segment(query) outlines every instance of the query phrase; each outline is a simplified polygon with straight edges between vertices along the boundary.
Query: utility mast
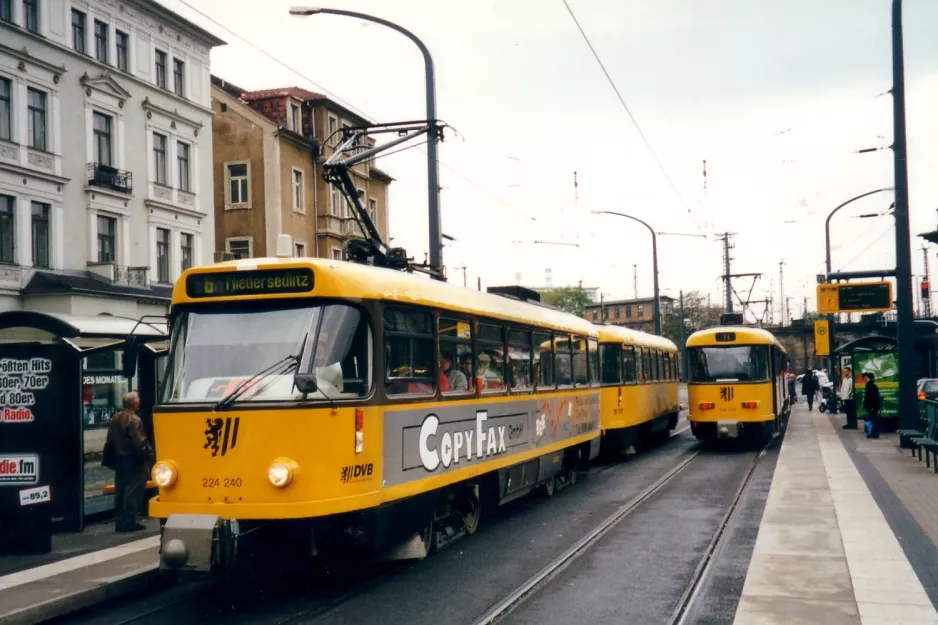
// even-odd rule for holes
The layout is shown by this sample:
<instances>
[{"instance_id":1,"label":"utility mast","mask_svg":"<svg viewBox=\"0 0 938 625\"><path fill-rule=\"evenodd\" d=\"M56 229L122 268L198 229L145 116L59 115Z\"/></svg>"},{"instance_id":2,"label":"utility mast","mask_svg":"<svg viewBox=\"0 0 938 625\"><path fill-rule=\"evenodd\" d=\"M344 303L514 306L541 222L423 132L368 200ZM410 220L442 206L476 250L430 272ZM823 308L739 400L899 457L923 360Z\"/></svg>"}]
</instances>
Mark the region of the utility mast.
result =
<instances>
[{"instance_id":1,"label":"utility mast","mask_svg":"<svg viewBox=\"0 0 938 625\"><path fill-rule=\"evenodd\" d=\"M780 287L779 296L780 306L784 307L785 297L784 292L784 280L783 267L786 261L782 260L779 263L779 271ZM782 326L786 325L786 318L784 314L784 308L783 308L781 312L782 323L781 324Z\"/></svg>"},{"instance_id":2,"label":"utility mast","mask_svg":"<svg viewBox=\"0 0 938 625\"><path fill-rule=\"evenodd\" d=\"M931 308L930 303L931 299L930 282L930 277L928 257L928 249L926 245L922 247L924 266L924 275L921 289L923 316L927 318L931 316Z\"/></svg>"},{"instance_id":3,"label":"utility mast","mask_svg":"<svg viewBox=\"0 0 938 625\"><path fill-rule=\"evenodd\" d=\"M719 238L723 244L723 257L724 273L722 277L724 284L725 306L725 313L733 313L731 274L730 269L730 263L732 259L730 255L730 251L734 246L730 243L730 239L735 233L724 232Z\"/></svg>"},{"instance_id":4,"label":"utility mast","mask_svg":"<svg viewBox=\"0 0 938 625\"><path fill-rule=\"evenodd\" d=\"M463 286L467 288L467 267L464 265L458 267L454 267L454 269L458 271L462 271L463 275Z\"/></svg>"},{"instance_id":5,"label":"utility mast","mask_svg":"<svg viewBox=\"0 0 938 625\"><path fill-rule=\"evenodd\" d=\"M638 294L638 281L637 264L633 264L633 285L634 299L638 299L639 295Z\"/></svg>"}]
</instances>

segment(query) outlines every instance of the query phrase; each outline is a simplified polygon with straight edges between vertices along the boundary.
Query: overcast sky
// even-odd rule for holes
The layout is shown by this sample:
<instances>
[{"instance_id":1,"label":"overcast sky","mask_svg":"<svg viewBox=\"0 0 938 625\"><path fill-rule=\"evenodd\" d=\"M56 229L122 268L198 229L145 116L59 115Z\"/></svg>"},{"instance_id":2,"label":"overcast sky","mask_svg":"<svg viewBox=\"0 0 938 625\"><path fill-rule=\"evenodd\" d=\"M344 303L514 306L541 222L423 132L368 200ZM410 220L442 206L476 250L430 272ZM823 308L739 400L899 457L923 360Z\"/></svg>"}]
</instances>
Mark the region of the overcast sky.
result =
<instances>
[{"instance_id":1,"label":"overcast sky","mask_svg":"<svg viewBox=\"0 0 938 625\"><path fill-rule=\"evenodd\" d=\"M329 6L379 15L414 31L429 47L436 64L438 115L454 128L440 147L443 231L458 239L443 250L451 282L461 282L464 264L471 285L515 284L543 286L546 267L552 269L554 285L579 282L600 287L608 299L633 296L633 266L637 264L639 296L650 296L652 281L650 236L642 226L620 218L591 215L591 210L614 210L643 219L658 231L708 237L660 236L658 242L661 292L677 297L679 289L704 291L720 302L721 251L716 232L735 231L732 273L761 272L752 299L779 292L779 262L784 259L785 286L793 317L800 317L804 296L813 310L815 275L824 271L824 218L833 207L857 194L894 184L891 150L852 155L857 149L887 147L892 143L890 0L567 0L673 183L672 188L613 92L561 0L382 0L334 0ZM414 44L389 29L340 16L290 17L287 11L297 0L160 0L230 42L212 53L212 72L249 90L296 84L334 96L377 121L416 119L425 116L422 60ZM923 272L920 232L935 229L938 200L938 1L905 0L908 139L914 274ZM887 192L860 201L840 212L832 222L833 270L877 269L894 266L894 232L891 217L857 218L860 214L885 213L893 197ZM391 237L420 260L427 249L426 153L415 149L378 161L396 179L391 190ZM241 36L298 71L301 76L257 52ZM735 287L744 295L752 282L739 280ZM703 160L707 160L707 185L704 193ZM579 245L548 245L533 240Z\"/></svg>"}]
</instances>

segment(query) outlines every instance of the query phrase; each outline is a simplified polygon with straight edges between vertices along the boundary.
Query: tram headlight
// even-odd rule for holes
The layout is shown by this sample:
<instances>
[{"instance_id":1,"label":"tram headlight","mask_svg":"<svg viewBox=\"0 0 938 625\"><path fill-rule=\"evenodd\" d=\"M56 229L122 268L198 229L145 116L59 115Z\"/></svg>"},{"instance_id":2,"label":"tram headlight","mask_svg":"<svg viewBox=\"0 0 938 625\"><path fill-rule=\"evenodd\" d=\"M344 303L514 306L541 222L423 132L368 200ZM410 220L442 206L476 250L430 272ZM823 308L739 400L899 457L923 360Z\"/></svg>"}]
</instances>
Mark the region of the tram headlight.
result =
<instances>
[{"instance_id":1,"label":"tram headlight","mask_svg":"<svg viewBox=\"0 0 938 625\"><path fill-rule=\"evenodd\" d=\"M157 462L153 467L151 471L151 476L155 484L161 488L168 488L174 484L177 478L178 473L176 465L171 461L166 460Z\"/></svg>"},{"instance_id":2,"label":"tram headlight","mask_svg":"<svg viewBox=\"0 0 938 625\"><path fill-rule=\"evenodd\" d=\"M288 459L281 458L274 461L268 469L268 479L271 485L277 488L283 488L287 486L291 483L294 476L295 468L295 463Z\"/></svg>"}]
</instances>

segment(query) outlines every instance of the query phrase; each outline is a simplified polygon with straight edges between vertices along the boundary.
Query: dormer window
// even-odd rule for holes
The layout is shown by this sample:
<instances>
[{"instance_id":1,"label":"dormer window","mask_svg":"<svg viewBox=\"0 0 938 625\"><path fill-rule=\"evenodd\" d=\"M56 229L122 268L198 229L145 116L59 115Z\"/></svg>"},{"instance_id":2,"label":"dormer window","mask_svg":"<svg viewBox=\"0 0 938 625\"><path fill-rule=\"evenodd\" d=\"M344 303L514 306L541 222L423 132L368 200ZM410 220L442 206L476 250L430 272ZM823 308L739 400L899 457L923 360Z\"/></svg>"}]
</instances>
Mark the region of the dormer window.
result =
<instances>
[{"instance_id":1,"label":"dormer window","mask_svg":"<svg viewBox=\"0 0 938 625\"><path fill-rule=\"evenodd\" d=\"M300 107L292 102L290 105L291 118L292 130L299 134L302 134Z\"/></svg>"}]
</instances>

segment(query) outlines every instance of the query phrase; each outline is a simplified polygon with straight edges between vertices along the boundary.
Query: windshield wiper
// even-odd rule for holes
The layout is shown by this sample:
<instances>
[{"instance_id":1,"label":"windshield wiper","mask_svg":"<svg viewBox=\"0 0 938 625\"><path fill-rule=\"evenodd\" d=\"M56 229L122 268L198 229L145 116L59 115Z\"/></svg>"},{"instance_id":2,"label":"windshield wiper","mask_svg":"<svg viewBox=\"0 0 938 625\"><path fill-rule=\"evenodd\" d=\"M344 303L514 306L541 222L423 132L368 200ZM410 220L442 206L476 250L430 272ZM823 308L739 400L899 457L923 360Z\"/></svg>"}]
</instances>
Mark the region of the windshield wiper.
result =
<instances>
[{"instance_id":1,"label":"windshield wiper","mask_svg":"<svg viewBox=\"0 0 938 625\"><path fill-rule=\"evenodd\" d=\"M297 368L302 352L296 355L291 354L283 358L259 372L255 374L240 384L230 393L221 399L214 407L214 411L219 411L228 407L249 388L254 384L267 376L275 374L283 374L287 372L292 368Z\"/></svg>"}]
</instances>

